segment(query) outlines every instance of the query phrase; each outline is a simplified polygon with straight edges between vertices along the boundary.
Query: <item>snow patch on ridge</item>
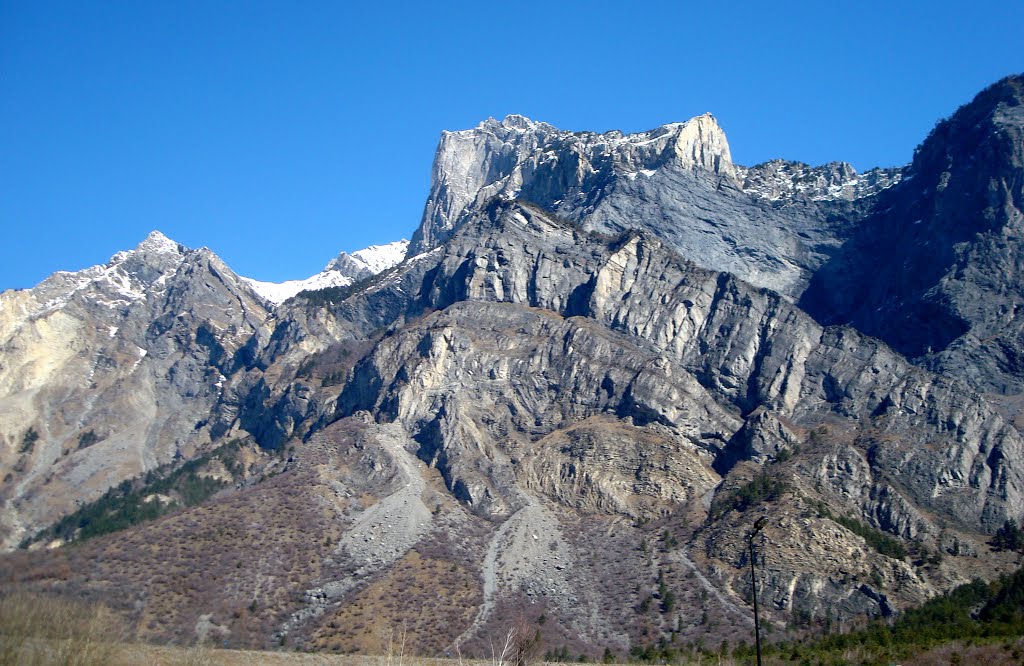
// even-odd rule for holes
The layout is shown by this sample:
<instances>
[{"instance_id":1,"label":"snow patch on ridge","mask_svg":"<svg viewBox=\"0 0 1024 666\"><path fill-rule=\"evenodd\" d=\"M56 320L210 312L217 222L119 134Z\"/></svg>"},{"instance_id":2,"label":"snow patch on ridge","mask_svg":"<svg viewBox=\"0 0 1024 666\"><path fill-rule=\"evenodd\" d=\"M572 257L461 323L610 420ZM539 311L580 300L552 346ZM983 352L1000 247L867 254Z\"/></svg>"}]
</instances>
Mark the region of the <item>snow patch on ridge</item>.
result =
<instances>
[{"instance_id":1,"label":"snow patch on ridge","mask_svg":"<svg viewBox=\"0 0 1024 666\"><path fill-rule=\"evenodd\" d=\"M876 168L859 175L848 163L834 162L815 167L799 162L780 160L772 160L752 167L736 167L743 191L758 198L772 202L788 201L800 198L816 201L843 200L851 201L875 194L900 182L903 177L903 168Z\"/></svg>"},{"instance_id":2,"label":"snow patch on ridge","mask_svg":"<svg viewBox=\"0 0 1024 666\"><path fill-rule=\"evenodd\" d=\"M242 278L255 292L275 305L279 304L303 291L313 291L331 287L348 286L360 279L378 274L404 261L409 244L408 240L403 239L384 245L376 245L348 254L343 252L328 264L323 271L308 278L277 283L260 281L246 277Z\"/></svg>"},{"instance_id":3,"label":"snow patch on ridge","mask_svg":"<svg viewBox=\"0 0 1024 666\"><path fill-rule=\"evenodd\" d=\"M284 281L280 283L264 282L245 277L242 278L257 294L276 305L281 303L303 291L319 290L331 287L351 285L353 281L350 277L344 275L339 271L331 270L322 272L305 279Z\"/></svg>"},{"instance_id":4,"label":"snow patch on ridge","mask_svg":"<svg viewBox=\"0 0 1024 666\"><path fill-rule=\"evenodd\" d=\"M384 245L372 245L364 249L354 252L350 255L342 253L325 267L325 271L332 270L340 270L347 273L343 264L343 257L348 257L358 267L373 274L377 274L400 263L406 256L410 242L406 238Z\"/></svg>"},{"instance_id":5,"label":"snow patch on ridge","mask_svg":"<svg viewBox=\"0 0 1024 666\"><path fill-rule=\"evenodd\" d=\"M365 249L356 252L352 255L367 264L368 268L378 273L400 263L406 255L410 242L404 238L399 241L384 245L372 245Z\"/></svg>"}]
</instances>

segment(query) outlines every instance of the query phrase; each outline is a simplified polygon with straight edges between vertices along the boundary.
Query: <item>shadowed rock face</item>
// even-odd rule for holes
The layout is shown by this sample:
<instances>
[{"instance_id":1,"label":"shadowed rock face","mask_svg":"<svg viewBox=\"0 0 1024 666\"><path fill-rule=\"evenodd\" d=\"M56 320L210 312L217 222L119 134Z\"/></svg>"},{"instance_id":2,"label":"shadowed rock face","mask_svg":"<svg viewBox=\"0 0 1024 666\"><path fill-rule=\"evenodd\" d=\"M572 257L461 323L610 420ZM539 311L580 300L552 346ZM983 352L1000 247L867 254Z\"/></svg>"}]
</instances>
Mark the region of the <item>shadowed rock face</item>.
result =
<instances>
[{"instance_id":1,"label":"shadowed rock face","mask_svg":"<svg viewBox=\"0 0 1024 666\"><path fill-rule=\"evenodd\" d=\"M857 174L841 162L818 167L776 161L749 168L732 164L723 132L709 115L637 135L570 133L516 116L441 136L430 198L408 258L353 289L299 295L273 310L207 250L189 251L157 235L103 267L53 276L34 290L0 295L0 377L8 392L0 396L5 542L8 546L123 479L237 436L283 455L275 491L315 508L320 571L268 631L298 633L328 644L347 614L395 580L415 580L420 566L476 605L445 641L482 641L502 614L540 602L563 631L588 645L626 645L675 631L668 616L636 622L647 576L687 587L685 616L716 607L736 628L748 624L745 535L758 515L768 515L773 557L763 571L767 609L780 624L794 616L885 614L984 572L992 576L1011 563L984 543L999 526L1024 515L1024 442L1016 427L979 390L1012 393L1018 383L1017 228L1021 221L1021 79L1012 78L993 86L933 132L907 168ZM905 558L870 546L864 530L882 531L913 552ZM205 520L198 511L181 516L184 527ZM230 511L230 499L202 511Z\"/></svg>"},{"instance_id":2,"label":"shadowed rock face","mask_svg":"<svg viewBox=\"0 0 1024 666\"><path fill-rule=\"evenodd\" d=\"M897 350L931 368L966 379L981 390L1003 393L1021 393L1024 366L1021 361L1021 282L1018 273L1023 258L1020 241L1024 223L1024 77L1011 77L991 86L937 127L918 149L903 181L880 196L847 245L816 274L809 290L802 296L801 305L822 321L848 323L891 344Z\"/></svg>"}]
</instances>

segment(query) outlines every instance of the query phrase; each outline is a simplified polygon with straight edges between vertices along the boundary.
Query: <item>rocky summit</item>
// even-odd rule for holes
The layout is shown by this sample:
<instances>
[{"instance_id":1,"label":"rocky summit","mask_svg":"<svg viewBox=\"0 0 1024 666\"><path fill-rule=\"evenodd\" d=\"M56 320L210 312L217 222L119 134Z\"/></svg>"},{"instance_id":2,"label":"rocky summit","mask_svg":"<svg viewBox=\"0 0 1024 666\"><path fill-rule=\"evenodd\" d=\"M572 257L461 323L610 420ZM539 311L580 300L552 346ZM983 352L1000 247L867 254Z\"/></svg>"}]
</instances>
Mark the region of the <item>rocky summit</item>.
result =
<instances>
[{"instance_id":1,"label":"rocky summit","mask_svg":"<svg viewBox=\"0 0 1024 666\"><path fill-rule=\"evenodd\" d=\"M0 535L4 586L102 599L123 616L136 639L381 653L400 627L410 648L425 654L481 654L512 625L526 622L551 649L597 657L667 640L711 645L752 636L754 587L770 630L808 633L892 614L978 576L989 580L1017 566L1019 556L992 537L1024 517L1023 283L1018 270L1024 211L1024 76L999 81L935 127L906 166L859 173L840 161L816 167L777 160L750 167L734 164L724 132L711 114L637 134L570 132L516 115L440 136L425 213L411 240L340 256L311 279L276 286L239 277L207 249L189 250L155 232L136 248L84 272L55 274L33 289L0 294ZM760 518L756 581L750 578L748 534Z\"/></svg>"}]
</instances>

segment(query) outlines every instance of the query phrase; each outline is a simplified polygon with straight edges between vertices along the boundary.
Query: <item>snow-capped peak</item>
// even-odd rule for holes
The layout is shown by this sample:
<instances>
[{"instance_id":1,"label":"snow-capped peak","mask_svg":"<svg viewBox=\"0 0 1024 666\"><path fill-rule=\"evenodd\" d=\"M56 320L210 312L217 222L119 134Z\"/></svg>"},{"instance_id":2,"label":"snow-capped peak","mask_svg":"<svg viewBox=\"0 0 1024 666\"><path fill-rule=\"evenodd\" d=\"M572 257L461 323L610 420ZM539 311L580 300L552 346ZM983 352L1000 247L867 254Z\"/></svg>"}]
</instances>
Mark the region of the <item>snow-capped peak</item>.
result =
<instances>
[{"instance_id":1,"label":"snow-capped peak","mask_svg":"<svg viewBox=\"0 0 1024 666\"><path fill-rule=\"evenodd\" d=\"M247 278L243 278L257 294L276 305L281 303L302 291L310 291L339 286L348 286L354 282L380 273L400 263L405 257L409 244L408 240L403 239L386 245L373 245L350 254L343 252L328 264L322 272L305 279L287 281L279 283L265 282Z\"/></svg>"},{"instance_id":2,"label":"snow-capped peak","mask_svg":"<svg viewBox=\"0 0 1024 666\"><path fill-rule=\"evenodd\" d=\"M121 308L145 298L147 294L162 287L184 261L187 250L158 231L152 231L134 250L117 252L105 264L92 266L78 271L57 271L38 284L31 291L36 304L25 310L28 317L37 317L61 308L75 298L81 298L109 308Z\"/></svg>"}]
</instances>

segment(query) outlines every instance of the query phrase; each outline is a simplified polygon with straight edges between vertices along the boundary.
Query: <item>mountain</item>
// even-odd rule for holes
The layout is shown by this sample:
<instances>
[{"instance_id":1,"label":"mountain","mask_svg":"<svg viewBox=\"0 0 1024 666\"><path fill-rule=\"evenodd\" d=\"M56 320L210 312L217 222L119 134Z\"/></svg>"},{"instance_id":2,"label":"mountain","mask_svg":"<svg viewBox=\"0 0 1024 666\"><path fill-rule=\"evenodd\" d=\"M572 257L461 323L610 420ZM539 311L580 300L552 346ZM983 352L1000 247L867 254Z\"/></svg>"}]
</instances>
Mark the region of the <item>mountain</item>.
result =
<instances>
[{"instance_id":1,"label":"mountain","mask_svg":"<svg viewBox=\"0 0 1024 666\"><path fill-rule=\"evenodd\" d=\"M176 458L189 458L211 441L203 420L220 398L232 356L253 336L269 314L262 300L209 249L189 250L153 231L135 250L115 254L108 263L75 273L56 273L32 289L0 293L0 378L0 420L3 511L0 515L0 537L7 548L71 510L77 503L97 499L107 488Z\"/></svg>"},{"instance_id":2,"label":"mountain","mask_svg":"<svg viewBox=\"0 0 1024 666\"><path fill-rule=\"evenodd\" d=\"M992 538L1024 517L1024 445L1015 401L1016 223L1020 221L1020 76L991 86L932 132L906 167L858 173L841 162L816 167L778 160L747 168L733 163L724 133L710 114L640 134L569 132L517 116L442 135L424 215L408 248L341 256L326 267L351 282L299 293L273 306L206 250L186 250L157 235L104 267L56 275L32 291L4 293L3 373L19 367L3 404L6 543L29 547L0 558L0 578L13 588L105 599L127 619L137 640L184 641L213 636L227 644L370 652L386 650L387 629L403 626L410 646L424 653L486 654L488 643L518 617L554 651L596 657L662 641L714 646L752 633L747 535L760 516L758 593L768 625L805 632L896 612L979 576L993 579L1019 559ZM124 356L84 385L81 367L116 345ZM107 473L85 491L57 480ZM134 443L134 459L105 441ZM126 301L116 321L103 302ZM77 439L90 445L59 457Z\"/></svg>"},{"instance_id":3,"label":"mountain","mask_svg":"<svg viewBox=\"0 0 1024 666\"><path fill-rule=\"evenodd\" d=\"M117 253L108 263L75 273L57 273L30 290L7 291L0 295L0 339L5 357L0 369L6 390L0 396L0 427L3 433L4 510L0 519L0 536L8 549L78 504L95 500L111 487L166 464L195 457L228 431L210 419L211 413L226 419L223 395L237 353L265 326L273 306L305 289L352 285L403 260L408 244L405 240L337 256L321 273L305 280L274 284L238 277L209 249L190 250L154 231L133 251Z\"/></svg>"},{"instance_id":4,"label":"mountain","mask_svg":"<svg viewBox=\"0 0 1024 666\"><path fill-rule=\"evenodd\" d=\"M848 165L837 163L814 169L800 164L777 161L747 169L732 163L726 136L710 113L687 121L636 134L569 132L513 115L500 122L491 119L468 131L443 133L434 161L432 184L421 225L412 238L412 253L424 252L442 242L480 207L493 199L529 201L588 230L611 234L639 227L654 233L686 258L713 269L728 271L746 281L798 298L813 274L847 238L861 209L855 203L900 181L901 169L876 170L860 176Z\"/></svg>"}]
</instances>

